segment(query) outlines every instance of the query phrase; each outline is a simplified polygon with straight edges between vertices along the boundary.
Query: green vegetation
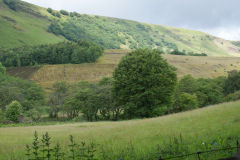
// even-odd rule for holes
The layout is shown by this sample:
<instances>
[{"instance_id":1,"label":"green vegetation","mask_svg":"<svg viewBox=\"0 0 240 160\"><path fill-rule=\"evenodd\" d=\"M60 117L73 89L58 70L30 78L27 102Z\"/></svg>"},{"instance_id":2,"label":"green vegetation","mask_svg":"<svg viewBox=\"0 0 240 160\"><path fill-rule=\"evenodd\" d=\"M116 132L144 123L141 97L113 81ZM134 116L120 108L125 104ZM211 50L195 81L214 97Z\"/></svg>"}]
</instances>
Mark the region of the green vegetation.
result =
<instances>
[{"instance_id":1,"label":"green vegetation","mask_svg":"<svg viewBox=\"0 0 240 160\"><path fill-rule=\"evenodd\" d=\"M91 41L97 43L105 48L111 49L118 48L128 49L145 48L158 49L168 53L174 50L185 51L186 54L216 56L239 56L239 46L228 41L217 38L201 32L155 25L136 22L127 20L81 14L74 12L69 12L64 10L56 11L50 8L47 9L35 6L22 1L4 0L6 3L0 0L0 33L1 35L0 40L1 48L13 48L28 45L38 45L50 43L55 43L66 40L66 39L75 41L84 40ZM8 7L15 3L18 9L14 10Z\"/></svg>"},{"instance_id":2,"label":"green vegetation","mask_svg":"<svg viewBox=\"0 0 240 160\"><path fill-rule=\"evenodd\" d=\"M26 127L0 128L0 148L1 160L11 159L13 157L20 159L25 156L25 144L31 144L34 131L37 131L41 135L47 132L53 137L51 140L56 143L52 143L53 147L58 141L60 143L62 148L67 148L70 143L67 137L72 134L75 138L75 142L78 144L84 141L88 144L92 142L97 145L96 151L96 155L104 156L100 153L104 152L107 160L110 159L116 159L119 157L124 157L124 159L131 159L130 155L134 155L136 159L146 158L158 154L158 146L163 150L167 149L172 144L174 147L174 137L180 140L179 136L181 135L183 143L180 143L180 147L187 149L188 152L180 153L180 154L196 152L200 150L211 149L210 144L215 144L221 141L225 144L224 140L230 140L239 137L240 128L239 123L239 114L240 110L239 106L240 102L231 102L205 108L182 113L176 114L150 119L136 120L113 122L100 122L67 124L44 126ZM216 145L215 147L220 147L222 146ZM208 154L205 156L209 156L212 154Z\"/></svg>"},{"instance_id":3,"label":"green vegetation","mask_svg":"<svg viewBox=\"0 0 240 160\"><path fill-rule=\"evenodd\" d=\"M171 66L161 57L161 53L157 50L139 49L132 52L123 57L113 74L113 93L114 99L117 103L114 105L122 106L124 112L124 116L130 119L136 117L150 117L162 115L166 114L168 110L169 106L171 106L172 98L177 79L175 69Z\"/></svg>"},{"instance_id":4,"label":"green vegetation","mask_svg":"<svg viewBox=\"0 0 240 160\"><path fill-rule=\"evenodd\" d=\"M18 122L18 119L22 112L22 108L21 104L17 101L14 101L12 102L8 105L6 107L6 117L7 119L16 123Z\"/></svg>"},{"instance_id":5,"label":"green vegetation","mask_svg":"<svg viewBox=\"0 0 240 160\"><path fill-rule=\"evenodd\" d=\"M36 110L40 111L42 106L45 102L44 92L41 87L38 86L34 83L11 77L6 74L0 73L0 108L1 112L5 112L6 119L5 121L5 118L1 118L1 122L3 122L10 123L6 121L9 120L13 122L18 122L18 117L22 112L25 114L30 111L35 110Z\"/></svg>"},{"instance_id":6,"label":"green vegetation","mask_svg":"<svg viewBox=\"0 0 240 160\"><path fill-rule=\"evenodd\" d=\"M47 17L45 17L45 11L41 8L27 3L22 1L14 0L0 0L0 48L13 48L28 45L34 45L47 44L51 43L51 44L60 42L65 40L65 38L59 36L55 36L54 34L47 32L48 27L51 23ZM7 6L5 2L10 3L17 4L16 10L10 9L8 4Z\"/></svg>"},{"instance_id":7,"label":"green vegetation","mask_svg":"<svg viewBox=\"0 0 240 160\"><path fill-rule=\"evenodd\" d=\"M70 42L63 42L56 44L47 45L33 46L27 46L19 48L8 49L4 49L0 50L0 62L2 62L4 66L8 67L15 66L30 66L38 64L58 64L75 63L75 64L95 62L101 56L103 52L103 48L99 46L89 42L81 41L76 42L78 43Z\"/></svg>"}]
</instances>

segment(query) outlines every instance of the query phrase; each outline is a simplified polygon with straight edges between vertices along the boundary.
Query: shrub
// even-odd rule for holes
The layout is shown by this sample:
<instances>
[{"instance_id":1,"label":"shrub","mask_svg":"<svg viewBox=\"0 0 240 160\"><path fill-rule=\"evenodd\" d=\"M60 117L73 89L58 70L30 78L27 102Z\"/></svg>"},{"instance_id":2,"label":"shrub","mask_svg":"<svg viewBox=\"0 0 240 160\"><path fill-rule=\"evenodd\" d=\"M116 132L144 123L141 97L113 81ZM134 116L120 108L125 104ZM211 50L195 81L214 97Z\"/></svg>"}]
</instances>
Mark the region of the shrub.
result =
<instances>
[{"instance_id":1,"label":"shrub","mask_svg":"<svg viewBox=\"0 0 240 160\"><path fill-rule=\"evenodd\" d=\"M21 114L22 112L22 108L21 104L17 101L14 101L6 107L6 117L7 119L12 121L14 122L18 122L18 118Z\"/></svg>"},{"instance_id":2,"label":"shrub","mask_svg":"<svg viewBox=\"0 0 240 160\"><path fill-rule=\"evenodd\" d=\"M6 72L6 68L3 66L1 62L0 63L0 73L5 74Z\"/></svg>"},{"instance_id":3,"label":"shrub","mask_svg":"<svg viewBox=\"0 0 240 160\"><path fill-rule=\"evenodd\" d=\"M113 82L113 95L116 101L116 105L120 106L124 106L124 114L127 118L140 117L151 117L165 114L167 110L163 111L163 110L157 108L167 108L171 105L172 101L173 94L177 79L175 69L171 66L162 58L161 53L157 50L141 49L132 52L123 57L119 64L116 68L113 74L114 81ZM159 113L156 112L158 109Z\"/></svg>"},{"instance_id":4,"label":"shrub","mask_svg":"<svg viewBox=\"0 0 240 160\"><path fill-rule=\"evenodd\" d=\"M179 96L178 103L180 111L185 111L194 109L198 108L198 103L197 96L194 94L192 95L188 93L183 93Z\"/></svg>"},{"instance_id":5,"label":"shrub","mask_svg":"<svg viewBox=\"0 0 240 160\"><path fill-rule=\"evenodd\" d=\"M2 109L0 109L0 123L4 121L5 117L4 112L3 113Z\"/></svg>"},{"instance_id":6,"label":"shrub","mask_svg":"<svg viewBox=\"0 0 240 160\"><path fill-rule=\"evenodd\" d=\"M47 10L49 13L53 13L53 9L52 8L48 8Z\"/></svg>"},{"instance_id":7,"label":"shrub","mask_svg":"<svg viewBox=\"0 0 240 160\"><path fill-rule=\"evenodd\" d=\"M240 71L234 70L232 72L231 70L228 74L228 76L225 82L224 89L225 94L228 94L233 93L239 90L240 90Z\"/></svg>"},{"instance_id":8,"label":"shrub","mask_svg":"<svg viewBox=\"0 0 240 160\"><path fill-rule=\"evenodd\" d=\"M69 16L69 12L65 10L60 10L60 13L63 15Z\"/></svg>"},{"instance_id":9,"label":"shrub","mask_svg":"<svg viewBox=\"0 0 240 160\"><path fill-rule=\"evenodd\" d=\"M11 9L15 11L17 10L19 6L18 5L18 1L16 0L3 0L4 3Z\"/></svg>"}]
</instances>

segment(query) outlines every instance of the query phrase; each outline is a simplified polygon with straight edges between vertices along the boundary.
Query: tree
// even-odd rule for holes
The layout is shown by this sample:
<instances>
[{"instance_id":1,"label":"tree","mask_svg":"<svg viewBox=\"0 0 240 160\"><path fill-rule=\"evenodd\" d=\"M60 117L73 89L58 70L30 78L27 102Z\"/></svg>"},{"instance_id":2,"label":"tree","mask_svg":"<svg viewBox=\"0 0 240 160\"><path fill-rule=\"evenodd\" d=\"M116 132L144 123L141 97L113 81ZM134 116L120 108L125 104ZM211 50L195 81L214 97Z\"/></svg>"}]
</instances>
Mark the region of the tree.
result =
<instances>
[{"instance_id":1,"label":"tree","mask_svg":"<svg viewBox=\"0 0 240 160\"><path fill-rule=\"evenodd\" d=\"M178 102L179 108L180 110L178 111L185 111L193 109L198 108L198 103L197 96L195 94L183 93L179 96Z\"/></svg>"},{"instance_id":2,"label":"tree","mask_svg":"<svg viewBox=\"0 0 240 160\"><path fill-rule=\"evenodd\" d=\"M187 93L192 94L196 92L197 88L197 84L195 79L190 75L185 75L179 82L177 86L177 89L176 89L178 93Z\"/></svg>"},{"instance_id":3,"label":"tree","mask_svg":"<svg viewBox=\"0 0 240 160\"><path fill-rule=\"evenodd\" d=\"M174 103L171 109L171 112L179 112L183 110L185 110L186 106L184 105L189 105L189 99L194 99L194 97L190 97L190 96L195 94L197 90L197 81L190 75L185 75L178 83L176 89L174 99Z\"/></svg>"},{"instance_id":4,"label":"tree","mask_svg":"<svg viewBox=\"0 0 240 160\"><path fill-rule=\"evenodd\" d=\"M21 115L22 111L22 106L18 101L14 101L6 107L6 117L7 119L12 121L14 122L18 122L18 117Z\"/></svg>"},{"instance_id":5,"label":"tree","mask_svg":"<svg viewBox=\"0 0 240 160\"><path fill-rule=\"evenodd\" d=\"M226 95L232 93L236 92L236 91L240 90L240 71L234 70L232 72L231 70L228 74L228 76L225 82L224 87L224 91Z\"/></svg>"},{"instance_id":6,"label":"tree","mask_svg":"<svg viewBox=\"0 0 240 160\"><path fill-rule=\"evenodd\" d=\"M65 82L56 82L53 86L54 91L55 92L51 93L49 100L49 105L51 106L50 113L49 112L50 116L50 117L54 118L58 118L58 113L62 108L63 110L64 102L64 101L67 95L68 91L68 84Z\"/></svg>"},{"instance_id":7,"label":"tree","mask_svg":"<svg viewBox=\"0 0 240 160\"><path fill-rule=\"evenodd\" d=\"M0 61L0 73L5 74L6 74L6 69L2 64Z\"/></svg>"},{"instance_id":8,"label":"tree","mask_svg":"<svg viewBox=\"0 0 240 160\"><path fill-rule=\"evenodd\" d=\"M162 58L161 53L157 50L141 49L132 52L123 57L119 64L116 68L113 74L113 96L116 101L116 105L124 107L124 116L128 118L139 117L151 117L165 114L168 108L172 103L173 94L177 79L175 69L167 63L167 61Z\"/></svg>"}]
</instances>

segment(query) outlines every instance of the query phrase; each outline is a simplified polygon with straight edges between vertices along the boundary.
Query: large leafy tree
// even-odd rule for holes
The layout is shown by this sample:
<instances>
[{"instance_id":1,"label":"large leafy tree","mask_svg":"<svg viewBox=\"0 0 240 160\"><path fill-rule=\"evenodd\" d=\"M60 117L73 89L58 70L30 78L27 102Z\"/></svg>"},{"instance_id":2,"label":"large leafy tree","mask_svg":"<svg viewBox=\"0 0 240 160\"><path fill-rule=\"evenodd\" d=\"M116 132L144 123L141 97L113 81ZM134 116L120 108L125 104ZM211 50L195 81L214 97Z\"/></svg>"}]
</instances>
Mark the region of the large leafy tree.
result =
<instances>
[{"instance_id":1,"label":"large leafy tree","mask_svg":"<svg viewBox=\"0 0 240 160\"><path fill-rule=\"evenodd\" d=\"M165 114L172 103L172 99L177 79L176 73L174 68L167 63L167 61L162 58L160 51L156 50L143 49L139 49L132 52L123 57L119 64L116 68L113 75L114 80L113 83L113 95L116 101L116 105L124 107L124 114L127 118L142 117L151 117Z\"/></svg>"}]
</instances>

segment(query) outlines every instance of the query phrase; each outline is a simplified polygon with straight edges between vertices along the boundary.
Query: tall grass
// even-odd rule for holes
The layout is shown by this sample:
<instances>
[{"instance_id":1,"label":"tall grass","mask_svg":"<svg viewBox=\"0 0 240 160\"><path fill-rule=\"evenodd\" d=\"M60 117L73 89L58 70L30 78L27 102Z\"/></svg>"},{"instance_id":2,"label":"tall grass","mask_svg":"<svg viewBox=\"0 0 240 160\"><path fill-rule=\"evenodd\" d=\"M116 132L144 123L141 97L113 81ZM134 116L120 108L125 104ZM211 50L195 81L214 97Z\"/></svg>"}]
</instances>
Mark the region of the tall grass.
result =
<instances>
[{"instance_id":1,"label":"tall grass","mask_svg":"<svg viewBox=\"0 0 240 160\"><path fill-rule=\"evenodd\" d=\"M103 152L105 157L117 157L122 154L130 156L134 155L138 158L145 157L149 154L156 154L158 146L163 149L162 147L172 143L175 136L179 139L181 134L184 144L180 146L189 146L189 152L194 152L200 149L199 146L204 142L208 144L214 141L219 137L223 139L233 138L239 136L240 130L240 101L236 102L226 103L205 108L157 118L137 120L114 122L95 122L91 123L87 122L79 123L54 125L5 128L0 128L0 160L8 160L15 156L22 158L25 153L24 145L32 143L32 135L36 130L41 135L47 132L52 136L53 146L58 142L64 150L69 144L67 136L72 135L79 144L83 139L88 145L92 142L97 145L97 152Z\"/></svg>"}]
</instances>

